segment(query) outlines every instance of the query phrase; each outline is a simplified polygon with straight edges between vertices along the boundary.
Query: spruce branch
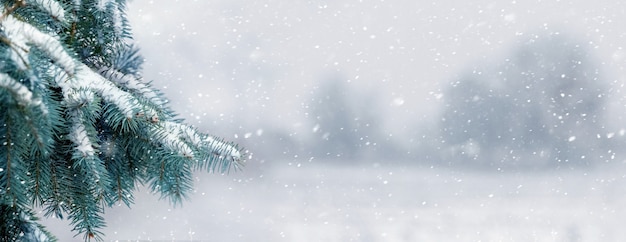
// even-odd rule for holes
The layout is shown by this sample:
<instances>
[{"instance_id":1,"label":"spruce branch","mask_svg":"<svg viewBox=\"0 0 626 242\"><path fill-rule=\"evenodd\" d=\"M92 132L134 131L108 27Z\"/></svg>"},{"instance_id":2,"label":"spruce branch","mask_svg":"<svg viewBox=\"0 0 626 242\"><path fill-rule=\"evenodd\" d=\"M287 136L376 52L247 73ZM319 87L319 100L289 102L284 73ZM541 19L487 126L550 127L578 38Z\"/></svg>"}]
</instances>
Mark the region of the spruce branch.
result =
<instances>
[{"instance_id":1,"label":"spruce branch","mask_svg":"<svg viewBox=\"0 0 626 242\"><path fill-rule=\"evenodd\" d=\"M20 42L14 44L19 44L23 52L28 53L29 48L27 44L31 44L46 52L47 57L51 58L53 62L60 66L67 74L72 75L76 67L74 59L67 52L58 39L48 34L42 32L33 26L29 24L16 19L10 15L9 15L1 22L7 37ZM22 59L28 64L27 58Z\"/></svg>"},{"instance_id":2,"label":"spruce branch","mask_svg":"<svg viewBox=\"0 0 626 242\"><path fill-rule=\"evenodd\" d=\"M22 47L17 45L10 41L7 37L0 35L0 42L5 44L11 47L13 56L15 56L21 60L21 63L23 67L22 69L26 69L30 68L29 64L25 57L23 53L28 53L28 49L26 47Z\"/></svg>"},{"instance_id":3,"label":"spruce branch","mask_svg":"<svg viewBox=\"0 0 626 242\"><path fill-rule=\"evenodd\" d=\"M30 211L34 205L43 206L44 216L68 217L78 234L82 234L84 240L103 240L104 236L99 230L106 225L102 215L105 207L121 201L129 206L133 201L133 192L138 184L148 183L150 188L175 205L180 204L192 187L192 171L202 169L212 172L226 172L243 167L247 154L235 144L214 136L202 133L178 119L161 93L141 78L141 60L137 48L127 42L131 36L125 13L125 1L74 1L70 3L51 0L28 0L24 1L9 1L11 6L0 6L0 100L0 120L4 125L0 126L0 202L0 216L14 222L0 225L0 240L26 239L30 241L48 241L51 237L35 221Z\"/></svg>"},{"instance_id":4,"label":"spruce branch","mask_svg":"<svg viewBox=\"0 0 626 242\"><path fill-rule=\"evenodd\" d=\"M63 7L59 2L52 0L28 0L30 1L32 5L39 7L45 11L54 19L60 22L64 23L67 21L65 17L65 11ZM20 1L23 2L23 0Z\"/></svg>"}]
</instances>

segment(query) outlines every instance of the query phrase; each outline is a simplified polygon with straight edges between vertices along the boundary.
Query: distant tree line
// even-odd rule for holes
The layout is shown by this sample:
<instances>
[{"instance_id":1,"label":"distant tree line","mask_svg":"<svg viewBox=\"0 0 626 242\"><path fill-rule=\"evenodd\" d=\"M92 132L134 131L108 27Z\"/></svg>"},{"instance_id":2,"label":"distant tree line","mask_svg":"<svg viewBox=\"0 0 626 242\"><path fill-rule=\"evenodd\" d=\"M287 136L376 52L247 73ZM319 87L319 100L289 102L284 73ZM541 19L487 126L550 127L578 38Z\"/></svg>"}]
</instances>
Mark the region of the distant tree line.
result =
<instances>
[{"instance_id":1,"label":"distant tree line","mask_svg":"<svg viewBox=\"0 0 626 242\"><path fill-rule=\"evenodd\" d=\"M555 167L587 165L607 157L607 130L605 130L605 105L609 89L606 81L584 45L563 34L551 33L534 36L522 45L511 57L491 67L484 68L476 67L449 85L445 93L445 103L439 129L444 148L441 152L441 161L451 164L476 166L530 168L551 166Z\"/></svg>"},{"instance_id":2,"label":"distant tree line","mask_svg":"<svg viewBox=\"0 0 626 242\"><path fill-rule=\"evenodd\" d=\"M282 147L285 154L297 154L321 160L340 160L344 162L358 162L376 160L380 162L409 162L484 169L533 169L582 167L608 161L614 158L617 139L607 127L606 108L610 92L609 84L596 61L584 43L566 34L554 32L533 35L502 59L471 67L458 78L444 85L444 94L442 110L434 126L420 127L407 131L415 136L410 140L392 139L383 129L386 117L379 115L380 101L376 92L363 93L361 88L357 90L340 74L334 74L322 79L311 91L309 102L305 105L310 133L293 135L279 129L270 131L276 139L272 141L264 135L263 146ZM246 144L254 150L262 148L254 144Z\"/></svg>"}]
</instances>

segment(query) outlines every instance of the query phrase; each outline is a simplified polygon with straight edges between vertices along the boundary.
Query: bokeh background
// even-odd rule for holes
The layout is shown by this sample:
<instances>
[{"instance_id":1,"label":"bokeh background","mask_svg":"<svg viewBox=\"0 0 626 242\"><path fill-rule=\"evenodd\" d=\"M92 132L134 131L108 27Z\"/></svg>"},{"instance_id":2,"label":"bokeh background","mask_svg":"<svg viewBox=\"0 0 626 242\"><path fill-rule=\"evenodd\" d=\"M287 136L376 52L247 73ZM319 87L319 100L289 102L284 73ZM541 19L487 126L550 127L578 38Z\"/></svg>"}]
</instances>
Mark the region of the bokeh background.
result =
<instances>
[{"instance_id":1,"label":"bokeh background","mask_svg":"<svg viewBox=\"0 0 626 242\"><path fill-rule=\"evenodd\" d=\"M136 42L145 58L144 77L165 93L180 116L201 130L239 143L253 154L243 171L226 175L197 173L195 189L182 207L173 207L145 189L138 190L136 203L131 209L123 206L107 209L106 240L225 241L623 241L626 237L621 220L626 214L626 167L624 163L626 56L626 5L619 1L536 0L532 1L442 1L364 0L300 1L259 0L163 1L133 0L127 6ZM75 240L66 220L48 219L43 222L63 241Z\"/></svg>"}]
</instances>

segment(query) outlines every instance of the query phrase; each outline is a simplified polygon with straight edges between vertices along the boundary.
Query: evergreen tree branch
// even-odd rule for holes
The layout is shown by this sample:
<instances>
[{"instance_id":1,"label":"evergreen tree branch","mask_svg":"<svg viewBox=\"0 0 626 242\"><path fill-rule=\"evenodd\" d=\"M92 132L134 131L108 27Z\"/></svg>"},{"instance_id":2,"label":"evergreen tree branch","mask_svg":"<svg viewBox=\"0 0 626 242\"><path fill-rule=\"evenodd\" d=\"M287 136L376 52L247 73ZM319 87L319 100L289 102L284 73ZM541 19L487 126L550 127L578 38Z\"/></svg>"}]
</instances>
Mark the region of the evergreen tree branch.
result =
<instances>
[{"instance_id":1,"label":"evergreen tree branch","mask_svg":"<svg viewBox=\"0 0 626 242\"><path fill-rule=\"evenodd\" d=\"M20 21L9 15L2 21L2 25L5 29L6 36L14 40L18 39L20 46L28 46L27 43L35 46L44 51L50 59L60 67L69 75L73 75L74 71L76 67L74 59L71 57L59 41L54 37L38 30L38 29L27 23ZM29 47L24 47L26 53Z\"/></svg>"},{"instance_id":2,"label":"evergreen tree branch","mask_svg":"<svg viewBox=\"0 0 626 242\"><path fill-rule=\"evenodd\" d=\"M3 241L24 241L53 242L57 239L47 231L40 225L37 222L38 219L34 216L32 212L28 210L20 209L19 207L0 204L0 219L3 223L3 226L0 226L0 239Z\"/></svg>"},{"instance_id":3,"label":"evergreen tree branch","mask_svg":"<svg viewBox=\"0 0 626 242\"><path fill-rule=\"evenodd\" d=\"M22 67L21 69L26 69L30 68L30 66L28 62L24 56L24 53L28 53L28 49L24 47L19 46L13 43L7 38L4 36L0 36L0 42L5 44L9 46L12 50L11 54L13 58L17 57L21 61Z\"/></svg>"},{"instance_id":4,"label":"evergreen tree branch","mask_svg":"<svg viewBox=\"0 0 626 242\"><path fill-rule=\"evenodd\" d=\"M32 218L30 207L36 204L42 204L46 215L61 218L67 214L78 234L83 234L83 240L102 240L104 235L99 231L105 224L102 215L104 207L121 201L130 207L137 184L147 182L153 190L177 206L192 188L192 170L205 169L210 172L227 172L232 168L239 169L243 164L247 154L234 144L200 132L191 126L182 123L169 108L164 96L141 78L141 60L136 48L126 42L131 37L123 0L85 1L63 2L52 0L5 1L8 6L0 6L0 82L0 111L6 115L0 117L4 124L0 129L0 179L0 216L9 216L15 223L0 224L0 236L0 240L24 238L35 241L45 241L50 236L38 236L46 233ZM9 237L19 233L22 237Z\"/></svg>"},{"instance_id":5,"label":"evergreen tree branch","mask_svg":"<svg viewBox=\"0 0 626 242\"><path fill-rule=\"evenodd\" d=\"M65 11L63 7L59 2L52 0L29 0L29 2L35 6L39 7L45 11L52 17L56 20L62 22L62 23L66 22L65 13ZM19 1L23 3L23 0Z\"/></svg>"},{"instance_id":6,"label":"evergreen tree branch","mask_svg":"<svg viewBox=\"0 0 626 242\"><path fill-rule=\"evenodd\" d=\"M158 107L163 107L167 102L161 98L159 93L154 89L153 89L147 84L138 79L133 75L129 74L125 74L114 69L101 68L98 72L99 74L116 84L121 88L131 93L138 95L142 97L150 103L151 103Z\"/></svg>"}]
</instances>

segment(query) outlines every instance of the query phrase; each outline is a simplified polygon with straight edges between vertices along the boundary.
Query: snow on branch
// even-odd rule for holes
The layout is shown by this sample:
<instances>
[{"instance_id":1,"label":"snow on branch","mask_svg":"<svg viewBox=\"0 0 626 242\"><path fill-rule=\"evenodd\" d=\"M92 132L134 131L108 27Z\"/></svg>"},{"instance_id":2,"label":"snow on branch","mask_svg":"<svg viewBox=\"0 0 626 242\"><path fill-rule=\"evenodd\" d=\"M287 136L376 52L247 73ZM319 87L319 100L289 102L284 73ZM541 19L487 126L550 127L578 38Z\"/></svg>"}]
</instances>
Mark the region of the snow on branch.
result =
<instances>
[{"instance_id":1,"label":"snow on branch","mask_svg":"<svg viewBox=\"0 0 626 242\"><path fill-rule=\"evenodd\" d=\"M167 121L163 121L161 125L152 125L153 133L160 134L157 138L158 138L160 143L169 149L176 152L184 157L193 158L194 154L190 146L181 140L181 131L175 123Z\"/></svg>"},{"instance_id":2,"label":"snow on branch","mask_svg":"<svg viewBox=\"0 0 626 242\"><path fill-rule=\"evenodd\" d=\"M108 80L93 71L87 66L81 63L77 70L75 78L79 86L77 87L84 87L94 91L107 102L113 104L122 111L127 118L133 118L135 108L138 104L133 104L134 99L132 95L120 89Z\"/></svg>"},{"instance_id":3,"label":"snow on branch","mask_svg":"<svg viewBox=\"0 0 626 242\"><path fill-rule=\"evenodd\" d=\"M47 12L53 17L58 20L65 23L66 22L65 15L65 11L62 7L57 1L51 0L30 0L29 2L33 4L38 6Z\"/></svg>"},{"instance_id":4,"label":"snow on branch","mask_svg":"<svg viewBox=\"0 0 626 242\"><path fill-rule=\"evenodd\" d=\"M71 138L80 152L87 156L92 156L95 152L84 125L81 121L82 107L93 102L96 95L100 96L106 103L110 103L117 107L126 118L131 119L137 114L136 110L140 110L153 119L152 123L158 122L157 110L145 105L141 105L132 93L143 97L149 102L158 106L165 104L156 91L132 75L125 75L113 69L102 69L97 72L72 57L56 37L40 31L28 23L20 21L9 15L1 22L10 41L24 51L18 54L27 54L29 46L33 45L46 53L56 66L65 72L53 79L61 89L67 104L78 109L72 112L73 124ZM185 157L194 157L194 149L188 145L190 144L220 159L236 162L242 160L242 155L238 148L228 143L209 136L201 136L190 127L171 121L165 121L158 125L150 125L155 132L160 143ZM52 0L32 0L43 6L47 6L51 13L62 14L62 8L53 4ZM13 85L14 89L25 98L30 98L31 94L26 87ZM4 85L9 85L9 80L3 78ZM26 63L28 58L21 57Z\"/></svg>"},{"instance_id":5,"label":"snow on branch","mask_svg":"<svg viewBox=\"0 0 626 242\"><path fill-rule=\"evenodd\" d=\"M118 85L123 87L130 91L138 94L142 96L149 101L158 106L161 106L165 104L165 101L159 96L157 92L148 85L137 78L133 75L126 75L118 71L111 69L102 68L102 69L98 71L103 76L107 78Z\"/></svg>"},{"instance_id":6,"label":"snow on branch","mask_svg":"<svg viewBox=\"0 0 626 242\"><path fill-rule=\"evenodd\" d=\"M120 36L124 36L128 33L127 28L126 19L123 12L124 4L119 1L111 0L98 0L94 3L94 10L100 14L105 14L106 18L112 23L113 30L116 35Z\"/></svg>"},{"instance_id":7,"label":"snow on branch","mask_svg":"<svg viewBox=\"0 0 626 242\"><path fill-rule=\"evenodd\" d=\"M89 157L94 155L95 153L92 142L90 141L88 133L86 128L80 117L81 116L79 112L75 110L72 114L73 118L72 119L72 127L70 133L70 140L76 145L76 149L81 153L83 157Z\"/></svg>"},{"instance_id":8,"label":"snow on branch","mask_svg":"<svg viewBox=\"0 0 626 242\"><path fill-rule=\"evenodd\" d=\"M153 132L160 134L155 140L170 150L188 158L196 159L201 157L208 158L210 162L213 158L237 166L241 165L242 157L241 151L235 146L225 141L219 140L207 135L202 135L193 128L187 125L171 121L164 121L157 125L152 126ZM194 154L194 151L198 151L202 153L202 155ZM199 162L207 162L203 160Z\"/></svg>"},{"instance_id":9,"label":"snow on branch","mask_svg":"<svg viewBox=\"0 0 626 242\"><path fill-rule=\"evenodd\" d=\"M195 146L201 147L203 145L202 142L202 138L196 131L196 130L189 126L180 123L172 122L168 122L168 126L172 126L172 129L177 129L180 131L180 135L182 139L193 144Z\"/></svg>"},{"instance_id":10,"label":"snow on branch","mask_svg":"<svg viewBox=\"0 0 626 242\"><path fill-rule=\"evenodd\" d=\"M43 51L52 59L55 64L60 66L67 74L74 73L76 66L74 58L71 57L57 38L49 34L43 33L36 28L29 24L15 19L13 16L9 15L1 22L5 30L5 32L13 44L20 46L25 52L29 51L27 44L32 44Z\"/></svg>"},{"instance_id":11,"label":"snow on branch","mask_svg":"<svg viewBox=\"0 0 626 242\"><path fill-rule=\"evenodd\" d=\"M114 4L112 10L112 20L115 32L119 35L123 35L124 31L124 25L122 21L123 19L122 14L120 11L120 10L115 1L112 1L112 4Z\"/></svg>"},{"instance_id":12,"label":"snow on branch","mask_svg":"<svg viewBox=\"0 0 626 242\"><path fill-rule=\"evenodd\" d=\"M242 154L238 148L230 143L219 140L211 136L207 136L203 141L205 141L210 150L212 150L213 154L223 157L228 160L234 161L235 163L239 164L239 162L243 160Z\"/></svg>"},{"instance_id":13,"label":"snow on branch","mask_svg":"<svg viewBox=\"0 0 626 242\"><path fill-rule=\"evenodd\" d=\"M22 34L16 34L15 31L11 31L5 28L4 32L6 35L6 39L4 36L0 36L1 41L6 44L10 47L9 59L17 66L19 70L24 70L28 69L30 65L27 58L29 50L29 46L25 44L27 41ZM4 26L5 24L1 25Z\"/></svg>"},{"instance_id":14,"label":"snow on branch","mask_svg":"<svg viewBox=\"0 0 626 242\"><path fill-rule=\"evenodd\" d=\"M96 4L95 5L98 10L103 12L106 11L107 6L114 3L112 0L98 0Z\"/></svg>"},{"instance_id":15,"label":"snow on branch","mask_svg":"<svg viewBox=\"0 0 626 242\"><path fill-rule=\"evenodd\" d=\"M65 100L82 100L82 102L91 102L92 100L86 97L82 98L77 98L77 93L81 90L89 90L90 93L94 93L103 98L105 102L110 103L119 109L126 118L130 119L134 117L135 111L139 106L139 105L135 98L129 93L120 89L109 80L91 70L89 67L83 64L79 64L75 70L77 71L70 76L55 70L54 66L49 70L56 83L61 89ZM156 115L156 112L148 107L143 107L152 114Z\"/></svg>"},{"instance_id":16,"label":"snow on branch","mask_svg":"<svg viewBox=\"0 0 626 242\"><path fill-rule=\"evenodd\" d=\"M242 155L239 149L235 146L227 142L220 140L216 139L209 135L204 135L202 136L197 133L196 130L189 126L182 124L177 123L181 132L183 139L187 140L195 145L195 146L207 149L210 151L211 155L215 155L220 158L238 163L242 160Z\"/></svg>"},{"instance_id":17,"label":"snow on branch","mask_svg":"<svg viewBox=\"0 0 626 242\"><path fill-rule=\"evenodd\" d=\"M0 2L0 94L8 105L9 114L23 115L16 120L27 124L4 130L15 137L8 137L6 153L19 160L10 166L14 172L24 172L23 179L16 175L9 176L18 189L12 189L13 193L25 196L12 195L22 208L28 199L42 201L46 213L60 216L67 211L75 230L85 235L85 240L102 240L99 230L105 223L100 215L106 202L115 196L130 196L138 178L155 177L154 187L177 200L191 189L191 168L207 168L211 171L221 168L223 171L243 164L245 153L232 143L199 132L194 127L180 123L166 106L168 101L148 83L143 83L139 71L141 69L141 57L136 55L137 49L125 42L132 35L125 13L125 0L17 0ZM31 181L27 184L17 180L28 180L26 174L33 174L37 169L36 183L50 181L51 185L34 188L35 195L29 194ZM28 228L25 240L45 240L47 232L41 227ZM113 158L110 144L119 140L119 148L131 151ZM52 158L56 161L39 168L40 161L48 161ZM159 164L137 161L159 158ZM91 38L105 38L96 44ZM111 177L118 179L118 185L112 183ZM27 5L37 9L19 9ZM8 227L0 221L0 230ZM155 165L160 165L160 170L152 169ZM68 173L75 175L66 180ZM69 26L69 21L78 21ZM41 108L41 113L34 109Z\"/></svg>"},{"instance_id":18,"label":"snow on branch","mask_svg":"<svg viewBox=\"0 0 626 242\"><path fill-rule=\"evenodd\" d=\"M10 91L15 99L19 104L24 106L28 106L32 104L41 104L41 100L33 100L33 95L31 91L27 87L20 83L15 80L8 75L4 73L0 73L0 87L4 88Z\"/></svg>"}]
</instances>

